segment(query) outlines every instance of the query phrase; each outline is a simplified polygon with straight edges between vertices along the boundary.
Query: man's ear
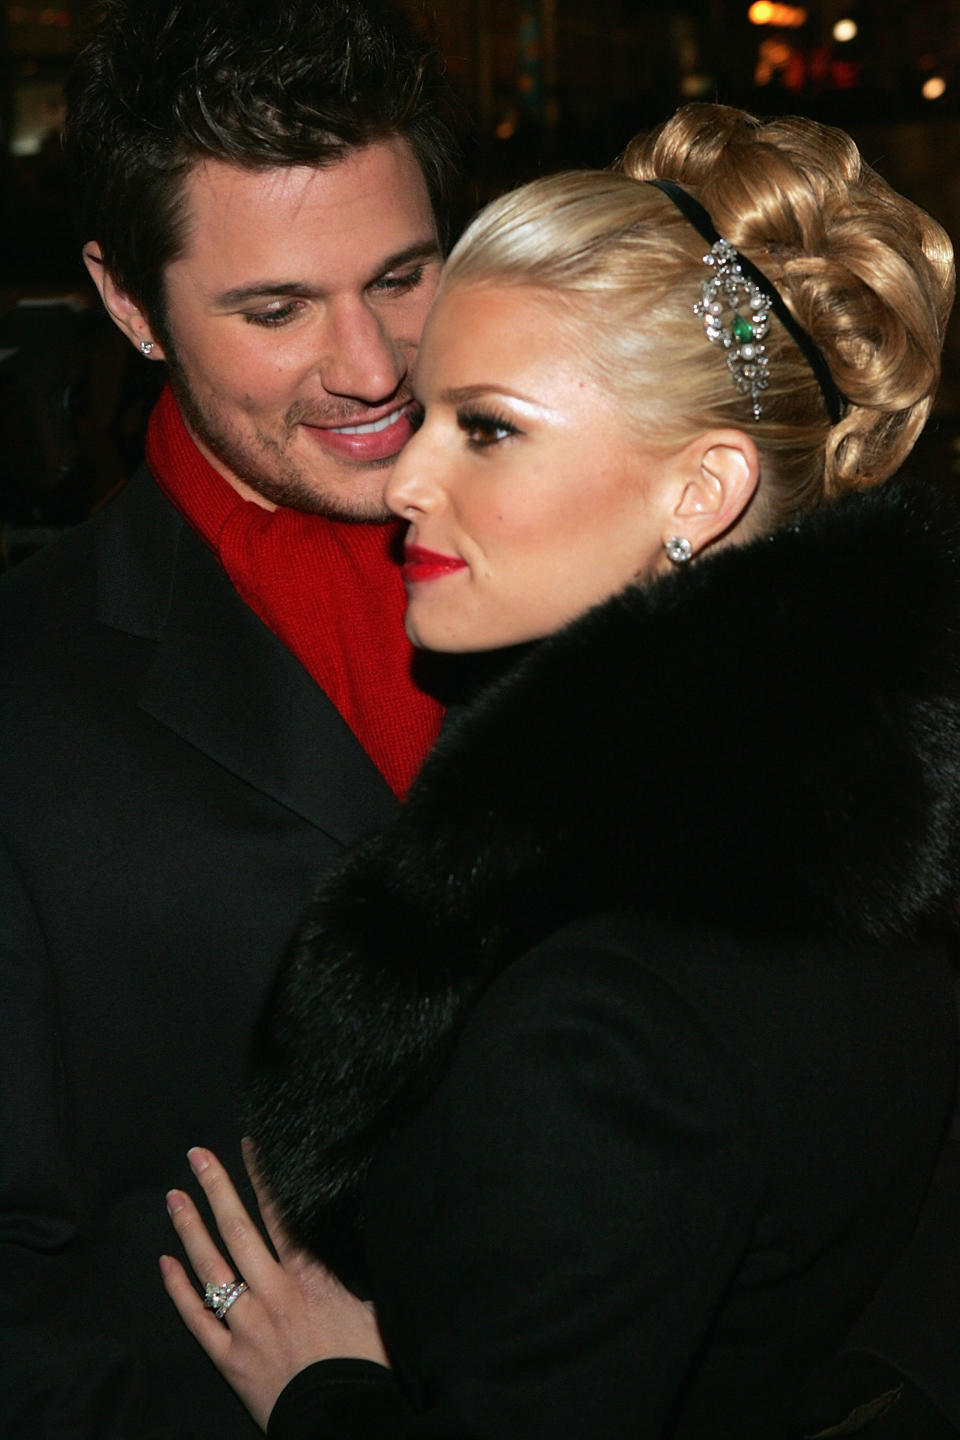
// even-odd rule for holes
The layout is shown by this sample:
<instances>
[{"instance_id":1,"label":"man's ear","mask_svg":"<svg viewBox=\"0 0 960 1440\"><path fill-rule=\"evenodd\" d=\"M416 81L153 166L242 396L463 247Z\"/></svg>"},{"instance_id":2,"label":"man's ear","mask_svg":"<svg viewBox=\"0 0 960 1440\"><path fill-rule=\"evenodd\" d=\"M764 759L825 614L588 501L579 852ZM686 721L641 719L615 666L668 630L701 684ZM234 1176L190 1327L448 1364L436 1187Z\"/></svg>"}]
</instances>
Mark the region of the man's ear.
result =
<instances>
[{"instance_id":1,"label":"man's ear","mask_svg":"<svg viewBox=\"0 0 960 1440\"><path fill-rule=\"evenodd\" d=\"M671 515L674 535L686 537L695 555L734 531L742 520L756 492L760 470L759 455L754 441L744 432L731 429L705 432L683 450L678 477L678 498Z\"/></svg>"},{"instance_id":2,"label":"man's ear","mask_svg":"<svg viewBox=\"0 0 960 1440\"><path fill-rule=\"evenodd\" d=\"M162 346L155 340L148 320L137 302L118 286L104 264L100 245L93 240L85 244L82 252L85 265L101 296L105 308L119 328L124 332L135 346L150 359L165 359ZM143 349L144 344L151 347L149 351Z\"/></svg>"}]
</instances>

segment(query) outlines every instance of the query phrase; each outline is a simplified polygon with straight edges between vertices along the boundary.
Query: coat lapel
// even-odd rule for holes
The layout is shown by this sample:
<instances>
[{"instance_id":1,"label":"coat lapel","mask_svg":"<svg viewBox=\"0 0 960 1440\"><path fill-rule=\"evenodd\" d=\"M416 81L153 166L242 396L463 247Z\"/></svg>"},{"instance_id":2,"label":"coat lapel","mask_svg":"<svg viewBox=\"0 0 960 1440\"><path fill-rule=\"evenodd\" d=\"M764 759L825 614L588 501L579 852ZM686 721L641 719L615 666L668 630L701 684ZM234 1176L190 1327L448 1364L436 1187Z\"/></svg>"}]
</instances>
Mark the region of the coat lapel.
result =
<instances>
[{"instance_id":1,"label":"coat lapel","mask_svg":"<svg viewBox=\"0 0 960 1440\"><path fill-rule=\"evenodd\" d=\"M142 709L235 775L298 814L342 844L349 845L396 812L393 794L331 702L300 664L239 597L215 559L164 498L147 473L141 472L117 501L109 524L103 525L99 541L100 621L157 642L137 699Z\"/></svg>"}]
</instances>

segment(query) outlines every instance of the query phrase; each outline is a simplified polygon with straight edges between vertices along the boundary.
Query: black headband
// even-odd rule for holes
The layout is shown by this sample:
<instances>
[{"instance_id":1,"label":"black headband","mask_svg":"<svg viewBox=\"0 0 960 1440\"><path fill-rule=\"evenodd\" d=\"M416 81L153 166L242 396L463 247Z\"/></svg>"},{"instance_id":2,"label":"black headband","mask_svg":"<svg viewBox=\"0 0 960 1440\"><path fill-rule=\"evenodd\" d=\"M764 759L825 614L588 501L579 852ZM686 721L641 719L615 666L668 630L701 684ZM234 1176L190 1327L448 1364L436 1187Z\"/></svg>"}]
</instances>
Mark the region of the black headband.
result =
<instances>
[{"instance_id":1,"label":"black headband","mask_svg":"<svg viewBox=\"0 0 960 1440\"><path fill-rule=\"evenodd\" d=\"M837 424L844 414L845 400L835 383L823 353L803 327L794 318L771 281L738 250L737 258L743 274L767 298L770 308L794 340L809 364L819 385L832 424ZM682 187L671 181L656 179L647 182L665 193L692 225L711 246L722 240L706 210Z\"/></svg>"}]
</instances>

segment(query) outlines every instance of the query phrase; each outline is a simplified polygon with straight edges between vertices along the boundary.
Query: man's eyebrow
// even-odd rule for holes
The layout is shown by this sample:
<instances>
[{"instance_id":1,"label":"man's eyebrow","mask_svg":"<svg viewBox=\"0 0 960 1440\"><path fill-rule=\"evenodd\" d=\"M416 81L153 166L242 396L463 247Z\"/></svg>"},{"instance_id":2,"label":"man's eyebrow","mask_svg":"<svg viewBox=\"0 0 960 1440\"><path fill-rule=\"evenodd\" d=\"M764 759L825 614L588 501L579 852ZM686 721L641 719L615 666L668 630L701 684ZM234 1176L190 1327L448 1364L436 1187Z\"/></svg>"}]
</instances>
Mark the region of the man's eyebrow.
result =
<instances>
[{"instance_id":1,"label":"man's eyebrow","mask_svg":"<svg viewBox=\"0 0 960 1440\"><path fill-rule=\"evenodd\" d=\"M215 304L225 308L242 304L252 299L277 297L314 298L323 293L322 289L301 281L288 281L276 279L265 279L219 292L215 297ZM372 283L394 270L418 261L428 261L442 258L438 240L432 239L427 241L418 242L386 258L371 276L367 283Z\"/></svg>"},{"instance_id":2,"label":"man's eyebrow","mask_svg":"<svg viewBox=\"0 0 960 1440\"><path fill-rule=\"evenodd\" d=\"M377 276L385 274L391 270L416 261L442 258L440 243L434 236L430 239L415 243L403 250L387 258L377 271Z\"/></svg>"}]
</instances>

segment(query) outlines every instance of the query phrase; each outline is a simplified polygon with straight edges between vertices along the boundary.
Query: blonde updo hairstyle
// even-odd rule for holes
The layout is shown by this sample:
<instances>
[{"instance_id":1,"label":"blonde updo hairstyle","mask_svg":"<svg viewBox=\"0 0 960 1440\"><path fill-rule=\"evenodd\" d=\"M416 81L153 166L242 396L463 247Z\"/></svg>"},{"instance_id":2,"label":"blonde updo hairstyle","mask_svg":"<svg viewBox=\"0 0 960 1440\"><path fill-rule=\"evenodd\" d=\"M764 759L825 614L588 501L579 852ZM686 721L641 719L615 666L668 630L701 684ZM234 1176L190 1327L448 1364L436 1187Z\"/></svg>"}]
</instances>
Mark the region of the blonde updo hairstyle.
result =
<instances>
[{"instance_id":1,"label":"blonde updo hairstyle","mask_svg":"<svg viewBox=\"0 0 960 1440\"><path fill-rule=\"evenodd\" d=\"M538 180L496 201L471 224L447 261L442 290L469 284L511 284L543 290L546 302L573 327L584 369L632 415L638 442L649 448L679 446L716 426L733 426L753 437L761 456L761 481L750 525L767 531L825 499L884 480L903 462L927 418L939 379L942 342L953 295L952 248L944 229L875 174L845 133L799 117L761 121L742 111L719 105L690 104L648 135L633 140L613 171L564 173ZM773 282L791 313L818 345L846 402L842 420L832 425L818 382L797 344L774 316L767 339L769 387L761 396L762 417L754 420L750 398L737 393L721 349L708 341L692 306L699 296L708 244L660 189L637 182L656 178L678 182L706 208L716 228Z\"/></svg>"}]
</instances>

